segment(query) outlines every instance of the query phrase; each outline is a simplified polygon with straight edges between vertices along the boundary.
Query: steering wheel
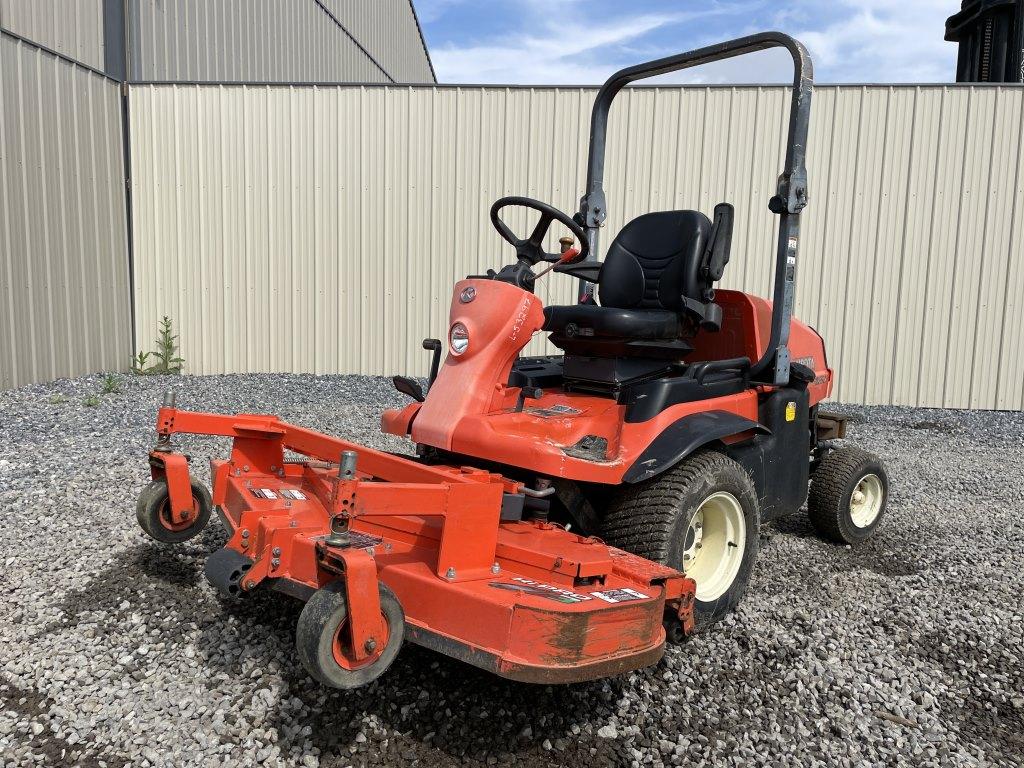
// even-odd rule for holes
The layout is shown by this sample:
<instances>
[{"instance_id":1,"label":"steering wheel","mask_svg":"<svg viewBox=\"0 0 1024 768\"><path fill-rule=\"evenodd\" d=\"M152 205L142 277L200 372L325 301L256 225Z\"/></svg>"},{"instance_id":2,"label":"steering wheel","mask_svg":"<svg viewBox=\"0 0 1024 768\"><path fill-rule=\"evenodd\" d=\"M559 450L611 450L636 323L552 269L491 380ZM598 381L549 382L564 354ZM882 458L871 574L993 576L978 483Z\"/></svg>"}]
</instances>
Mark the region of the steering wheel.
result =
<instances>
[{"instance_id":1,"label":"steering wheel","mask_svg":"<svg viewBox=\"0 0 1024 768\"><path fill-rule=\"evenodd\" d=\"M491 223L503 239L515 247L518 259L527 262L532 266L542 261L551 262L558 262L565 256L561 254L547 254L541 246L552 222L557 221L566 226L575 237L579 245L579 254L570 260L560 262L564 264L576 263L586 259L590 252L589 240L585 231L571 216L547 204L528 197L511 196L499 199L492 206L490 212ZM516 237L509 227L499 218L499 214L505 207L516 206L532 209L542 214L530 237L524 239Z\"/></svg>"}]
</instances>

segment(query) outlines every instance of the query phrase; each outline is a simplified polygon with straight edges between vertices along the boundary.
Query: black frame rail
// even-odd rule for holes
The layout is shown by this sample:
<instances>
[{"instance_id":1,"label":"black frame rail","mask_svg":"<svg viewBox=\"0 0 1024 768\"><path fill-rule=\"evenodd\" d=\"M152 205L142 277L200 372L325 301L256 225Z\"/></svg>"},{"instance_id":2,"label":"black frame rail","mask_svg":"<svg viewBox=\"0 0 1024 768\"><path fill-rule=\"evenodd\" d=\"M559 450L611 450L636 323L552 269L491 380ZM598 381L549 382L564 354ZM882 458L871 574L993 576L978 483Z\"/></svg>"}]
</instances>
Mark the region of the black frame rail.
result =
<instances>
[{"instance_id":1,"label":"black frame rail","mask_svg":"<svg viewBox=\"0 0 1024 768\"><path fill-rule=\"evenodd\" d=\"M599 230L608 215L603 183L608 115L614 98L624 86L635 81L772 48L785 48L793 58L794 72L786 154L783 170L778 180L777 192L770 202L770 210L780 216L773 296L774 304L770 339L765 353L750 369L750 377L781 385L789 384L790 375L790 355L788 346L795 291L795 276L800 234L799 215L808 202L808 184L805 164L813 80L813 66L808 51L799 41L781 32L767 32L748 36L622 69L611 76L600 89L595 100L592 115L586 191L580 202L580 215L588 233L591 245L590 261L596 259ZM580 299L589 290L581 280Z\"/></svg>"}]
</instances>

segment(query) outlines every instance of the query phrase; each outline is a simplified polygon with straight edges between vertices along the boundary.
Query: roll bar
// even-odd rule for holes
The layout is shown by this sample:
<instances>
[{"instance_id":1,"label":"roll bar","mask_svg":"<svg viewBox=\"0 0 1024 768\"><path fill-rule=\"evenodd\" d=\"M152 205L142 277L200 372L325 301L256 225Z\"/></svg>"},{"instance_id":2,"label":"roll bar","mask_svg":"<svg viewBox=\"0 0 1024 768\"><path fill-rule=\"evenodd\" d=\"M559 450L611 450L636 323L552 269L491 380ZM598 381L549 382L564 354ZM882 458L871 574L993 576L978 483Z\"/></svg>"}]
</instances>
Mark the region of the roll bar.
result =
<instances>
[{"instance_id":1,"label":"roll bar","mask_svg":"<svg viewBox=\"0 0 1024 768\"><path fill-rule=\"evenodd\" d=\"M765 32L729 41L622 69L611 76L598 91L592 114L586 190L580 202L579 215L587 230L591 246L591 260L596 258L599 230L607 216L603 182L608 114L613 100L622 88L631 82L776 47L785 48L793 57L794 75L785 164L778 181L776 196L769 203L770 210L780 216L773 299L774 304L769 344L764 354L750 369L751 377L757 379L772 367L771 382L780 385L789 384L790 357L788 345L795 290L795 271L799 241L799 216L808 201L805 161L813 80L813 66L808 52L800 42L782 32ZM588 289L581 284L581 300Z\"/></svg>"}]
</instances>

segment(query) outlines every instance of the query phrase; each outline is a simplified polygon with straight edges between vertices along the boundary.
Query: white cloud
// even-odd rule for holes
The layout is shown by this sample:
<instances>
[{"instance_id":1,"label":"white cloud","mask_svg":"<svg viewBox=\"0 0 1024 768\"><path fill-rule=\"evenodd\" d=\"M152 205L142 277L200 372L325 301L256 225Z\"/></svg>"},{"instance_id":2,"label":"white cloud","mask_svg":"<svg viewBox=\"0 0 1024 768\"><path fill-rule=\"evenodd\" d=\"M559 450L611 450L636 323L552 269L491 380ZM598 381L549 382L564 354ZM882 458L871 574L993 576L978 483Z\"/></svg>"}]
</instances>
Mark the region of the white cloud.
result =
<instances>
[{"instance_id":1,"label":"white cloud","mask_svg":"<svg viewBox=\"0 0 1024 768\"><path fill-rule=\"evenodd\" d=\"M524 26L540 28L539 34L513 33L507 42L459 47L452 45L431 48L431 55L441 82L464 83L567 84L600 82L624 63L609 54L634 41L641 41L645 35L665 26L735 12L742 6L716 4L705 11L643 14L603 20L600 24L566 25L560 20L577 18L586 5L578 0L544 1L528 0L523 4ZM664 50L634 59L653 58L664 55Z\"/></svg>"},{"instance_id":2,"label":"white cloud","mask_svg":"<svg viewBox=\"0 0 1024 768\"><path fill-rule=\"evenodd\" d=\"M652 38L664 40L668 28L681 39L679 48L693 48L767 28L782 29L802 40L811 50L818 82L951 82L955 73L956 46L943 40L945 19L959 6L954 0L790 0L778 11L770 0L723 0L701 3L698 11L641 12L649 3L636 2L635 15L628 15L629 5L616 16L587 16L596 6L588 0L518 0L516 28L475 40L430 47L440 82L534 84L575 84L598 83L622 66L678 52L652 43ZM788 82L793 66L785 52L768 51L661 78L661 82L717 83ZM416 0L422 18L454 15L454 7L470 0ZM693 8L697 2L676 5Z\"/></svg>"},{"instance_id":3,"label":"white cloud","mask_svg":"<svg viewBox=\"0 0 1024 768\"><path fill-rule=\"evenodd\" d=\"M840 18L821 27L807 23L806 17L800 21L793 20L793 34L808 45L817 66L819 81L898 82L947 82L953 79L955 72L956 46L943 40L945 19L953 12L953 3L934 0L840 0L836 4Z\"/></svg>"}]
</instances>

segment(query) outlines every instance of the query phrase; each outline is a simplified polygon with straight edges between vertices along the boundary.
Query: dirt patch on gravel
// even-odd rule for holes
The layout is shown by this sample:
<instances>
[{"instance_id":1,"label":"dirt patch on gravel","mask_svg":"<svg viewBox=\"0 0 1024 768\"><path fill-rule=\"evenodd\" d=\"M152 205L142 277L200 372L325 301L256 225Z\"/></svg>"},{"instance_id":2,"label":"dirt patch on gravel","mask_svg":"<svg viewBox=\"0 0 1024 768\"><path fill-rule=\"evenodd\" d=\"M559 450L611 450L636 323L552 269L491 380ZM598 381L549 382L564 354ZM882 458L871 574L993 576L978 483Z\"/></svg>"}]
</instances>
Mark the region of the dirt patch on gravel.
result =
<instances>
[{"instance_id":1,"label":"dirt patch on gravel","mask_svg":"<svg viewBox=\"0 0 1024 768\"><path fill-rule=\"evenodd\" d=\"M107 755L100 758L89 744L74 744L54 734L48 726L49 703L38 691L20 687L7 680L0 680L0 709L13 713L29 724L24 737L31 754L35 755L43 765L59 766L63 765L84 768L123 768L130 764L125 758Z\"/></svg>"},{"instance_id":2,"label":"dirt patch on gravel","mask_svg":"<svg viewBox=\"0 0 1024 768\"><path fill-rule=\"evenodd\" d=\"M943 423L927 420L910 423L909 428L916 430L924 430L949 434L954 433L957 429L955 425L948 423Z\"/></svg>"},{"instance_id":3,"label":"dirt patch on gravel","mask_svg":"<svg viewBox=\"0 0 1024 768\"><path fill-rule=\"evenodd\" d=\"M983 747L989 760L1024 763L1024 656L1013 638L976 636L972 633L958 638L939 629L925 634L913 645L919 657L938 666L946 679L947 690L939 697L940 707L948 719L959 731L963 741Z\"/></svg>"}]
</instances>

